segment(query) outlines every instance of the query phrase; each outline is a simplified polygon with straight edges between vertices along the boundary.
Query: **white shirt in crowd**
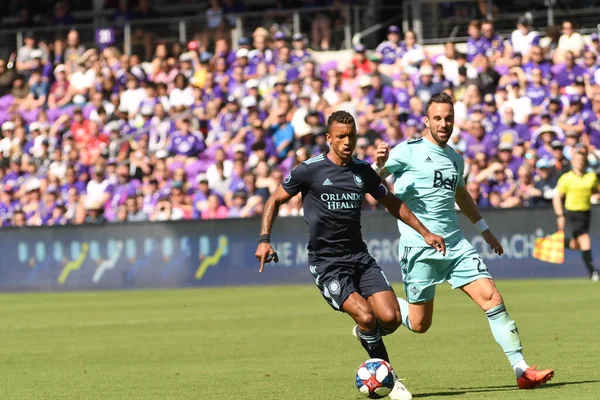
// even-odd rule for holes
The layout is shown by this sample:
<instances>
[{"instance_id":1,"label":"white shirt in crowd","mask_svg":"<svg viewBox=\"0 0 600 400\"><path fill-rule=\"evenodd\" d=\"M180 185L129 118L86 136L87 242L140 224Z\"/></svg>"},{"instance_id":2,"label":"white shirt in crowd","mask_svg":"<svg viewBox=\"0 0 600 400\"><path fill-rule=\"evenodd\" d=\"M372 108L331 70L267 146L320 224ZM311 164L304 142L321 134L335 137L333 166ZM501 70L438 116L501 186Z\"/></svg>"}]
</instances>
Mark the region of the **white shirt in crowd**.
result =
<instances>
[{"instance_id":1,"label":"white shirt in crowd","mask_svg":"<svg viewBox=\"0 0 600 400\"><path fill-rule=\"evenodd\" d=\"M108 101L103 101L103 102L102 106L106 112L107 116L109 116L109 117L113 114L115 110L115 105ZM98 122L100 121L98 114L96 109L94 109L89 113L89 118L91 121Z\"/></svg>"},{"instance_id":2,"label":"white shirt in crowd","mask_svg":"<svg viewBox=\"0 0 600 400\"><path fill-rule=\"evenodd\" d=\"M173 107L183 106L190 107L194 102L193 89L189 86L182 90L178 88L173 88L170 94L169 98L169 102L172 108Z\"/></svg>"},{"instance_id":3,"label":"white shirt in crowd","mask_svg":"<svg viewBox=\"0 0 600 400\"><path fill-rule=\"evenodd\" d=\"M564 34L560 36L557 48L562 52L569 51L573 52L577 56L584 49L585 45L583 38L578 32L574 32L569 36Z\"/></svg>"},{"instance_id":4,"label":"white shirt in crowd","mask_svg":"<svg viewBox=\"0 0 600 400\"><path fill-rule=\"evenodd\" d=\"M91 69L83 73L80 69L76 71L70 76L69 81L70 85L77 91L85 90L91 88L94 84L96 77L95 71Z\"/></svg>"},{"instance_id":5,"label":"white shirt in crowd","mask_svg":"<svg viewBox=\"0 0 600 400\"><path fill-rule=\"evenodd\" d=\"M519 52L523 55L527 55L530 49L533 44L539 42L539 33L535 31L530 31L525 35L517 29L518 30L513 31L510 38L510 42L513 48L513 53Z\"/></svg>"},{"instance_id":6,"label":"white shirt in crowd","mask_svg":"<svg viewBox=\"0 0 600 400\"><path fill-rule=\"evenodd\" d=\"M110 183L106 179L100 182L99 182L94 179L89 181L87 185L86 192L86 200L89 204L93 204L104 201L104 194L107 188Z\"/></svg>"},{"instance_id":7,"label":"white shirt in crowd","mask_svg":"<svg viewBox=\"0 0 600 400\"><path fill-rule=\"evenodd\" d=\"M217 185L221 180L217 171L216 164L211 164L206 172L207 179L209 184L209 187L213 188L213 186ZM225 178L230 178L232 173L233 167L233 162L230 160L223 160L223 171Z\"/></svg>"},{"instance_id":8,"label":"white shirt in crowd","mask_svg":"<svg viewBox=\"0 0 600 400\"><path fill-rule=\"evenodd\" d=\"M503 103L499 108L499 114L502 115L504 114L504 110L508 107L512 108L514 112L514 121L518 123L524 124L528 122L530 115L532 111L532 103L530 98L525 96L521 96L521 97L510 99Z\"/></svg>"},{"instance_id":9,"label":"white shirt in crowd","mask_svg":"<svg viewBox=\"0 0 600 400\"><path fill-rule=\"evenodd\" d=\"M122 92L120 96L120 102L121 106L127 109L127 113L132 114L137 112L142 101L147 99L146 91L142 88L132 89L128 89Z\"/></svg>"}]
</instances>

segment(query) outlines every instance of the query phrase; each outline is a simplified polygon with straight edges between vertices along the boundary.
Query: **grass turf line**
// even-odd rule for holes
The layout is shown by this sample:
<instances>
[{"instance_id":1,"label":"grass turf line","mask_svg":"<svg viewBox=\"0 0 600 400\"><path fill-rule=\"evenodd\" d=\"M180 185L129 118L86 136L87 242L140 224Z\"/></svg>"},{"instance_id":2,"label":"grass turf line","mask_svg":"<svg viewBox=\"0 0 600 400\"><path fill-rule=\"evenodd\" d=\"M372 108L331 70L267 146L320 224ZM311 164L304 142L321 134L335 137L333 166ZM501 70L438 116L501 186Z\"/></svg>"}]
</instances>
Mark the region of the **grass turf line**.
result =
<instances>
[{"instance_id":1,"label":"grass turf line","mask_svg":"<svg viewBox=\"0 0 600 400\"><path fill-rule=\"evenodd\" d=\"M309 286L277 286L148 291L116 291L85 293L29 293L0 295L0 352L0 400L179 399L224 400L310 399L329 400L362 398L353 385L355 369L368 357L351 333L352 322L345 314L333 312L322 299L316 288ZM598 339L600 287L583 280L498 281L509 312L518 324L528 362L556 369L556 378L546 387L532 391L517 391L514 376L504 355L493 339L484 314L460 291L452 291L446 286L438 287L433 327L426 335L415 335L402 328L386 340L392 363L416 398L437 399L597 399L600 392L600 374L597 361L600 348Z\"/></svg>"}]
</instances>

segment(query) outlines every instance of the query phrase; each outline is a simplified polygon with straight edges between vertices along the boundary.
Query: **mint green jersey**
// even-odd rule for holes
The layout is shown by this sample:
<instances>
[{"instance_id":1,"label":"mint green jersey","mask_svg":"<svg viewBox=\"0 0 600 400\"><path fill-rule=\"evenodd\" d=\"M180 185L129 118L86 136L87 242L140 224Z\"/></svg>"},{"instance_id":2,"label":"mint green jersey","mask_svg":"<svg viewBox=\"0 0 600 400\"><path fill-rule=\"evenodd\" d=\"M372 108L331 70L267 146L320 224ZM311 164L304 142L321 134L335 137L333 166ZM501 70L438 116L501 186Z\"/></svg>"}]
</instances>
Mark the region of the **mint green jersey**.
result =
<instances>
[{"instance_id":1,"label":"mint green jersey","mask_svg":"<svg viewBox=\"0 0 600 400\"><path fill-rule=\"evenodd\" d=\"M391 151L385 168L394 175L394 194L406 203L423 224L433 233L443 236L447 244L457 244L463 237L459 227L455 203L456 188L465 186L463 174L464 168L464 159L449 146L441 147L423 138L419 138L399 144ZM428 246L421 235L403 222L398 221L400 235L400 245L408 247L423 247Z\"/></svg>"}]
</instances>

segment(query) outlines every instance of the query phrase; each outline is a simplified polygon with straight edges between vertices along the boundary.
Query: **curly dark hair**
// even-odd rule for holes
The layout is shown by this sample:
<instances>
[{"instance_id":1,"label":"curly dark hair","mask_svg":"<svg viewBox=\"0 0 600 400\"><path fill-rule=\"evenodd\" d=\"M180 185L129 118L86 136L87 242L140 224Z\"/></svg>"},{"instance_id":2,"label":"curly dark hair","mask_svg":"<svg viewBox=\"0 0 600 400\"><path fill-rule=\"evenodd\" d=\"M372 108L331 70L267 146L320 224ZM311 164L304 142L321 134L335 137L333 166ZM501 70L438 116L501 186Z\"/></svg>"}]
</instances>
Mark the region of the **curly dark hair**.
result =
<instances>
[{"instance_id":1,"label":"curly dark hair","mask_svg":"<svg viewBox=\"0 0 600 400\"><path fill-rule=\"evenodd\" d=\"M328 119L327 124L328 131L330 131L332 125L336 122L342 124L348 125L352 125L354 130L356 127L355 121L352 115L346 111L340 110L341 111L336 111L332 113Z\"/></svg>"}]
</instances>

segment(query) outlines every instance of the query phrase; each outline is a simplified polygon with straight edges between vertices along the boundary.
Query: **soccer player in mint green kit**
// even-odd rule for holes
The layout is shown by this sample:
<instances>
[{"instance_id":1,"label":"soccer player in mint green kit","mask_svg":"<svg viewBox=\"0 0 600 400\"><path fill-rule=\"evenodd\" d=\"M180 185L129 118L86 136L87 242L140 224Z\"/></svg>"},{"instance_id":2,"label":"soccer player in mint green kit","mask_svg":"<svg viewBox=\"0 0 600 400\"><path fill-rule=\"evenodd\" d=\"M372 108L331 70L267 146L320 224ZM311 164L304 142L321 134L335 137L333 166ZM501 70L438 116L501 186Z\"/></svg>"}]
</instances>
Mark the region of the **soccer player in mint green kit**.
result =
<instances>
[{"instance_id":1,"label":"soccer player in mint green kit","mask_svg":"<svg viewBox=\"0 0 600 400\"><path fill-rule=\"evenodd\" d=\"M522 389L532 389L550 380L554 374L553 369L539 370L534 366L530 367L524 360L519 334L515 323L507 313L503 300L484 262L473 247L463 236L459 227L455 203L474 225L498 256L503 254L503 248L482 218L476 205L466 189L463 176L464 160L447 143L453 131L454 119L452 98L445 93L434 94L427 104L424 120L429 132L423 137L399 144L390 153L387 144L380 145L377 150L377 160L373 167L383 177L394 175L394 193L407 205L429 230L444 237L447 248L445 256L428 246L414 230L401 222L398 223L400 232L400 259L407 301L398 297L403 323L412 332L424 333L431 327L434 306L435 286L447 280L453 288L460 288L485 312L494 338L504 351L516 375L518 387Z\"/></svg>"}]
</instances>

